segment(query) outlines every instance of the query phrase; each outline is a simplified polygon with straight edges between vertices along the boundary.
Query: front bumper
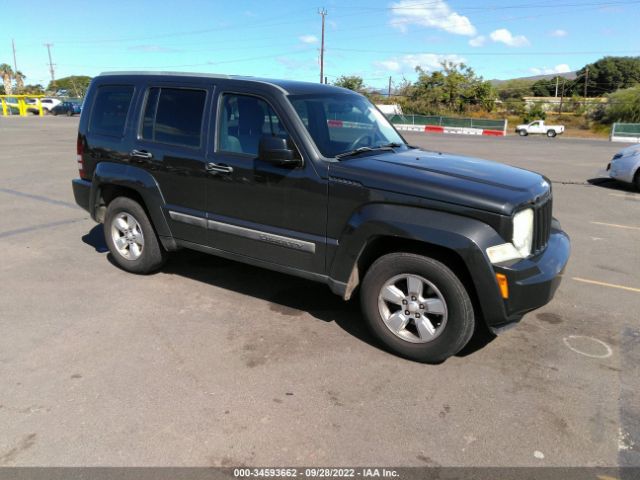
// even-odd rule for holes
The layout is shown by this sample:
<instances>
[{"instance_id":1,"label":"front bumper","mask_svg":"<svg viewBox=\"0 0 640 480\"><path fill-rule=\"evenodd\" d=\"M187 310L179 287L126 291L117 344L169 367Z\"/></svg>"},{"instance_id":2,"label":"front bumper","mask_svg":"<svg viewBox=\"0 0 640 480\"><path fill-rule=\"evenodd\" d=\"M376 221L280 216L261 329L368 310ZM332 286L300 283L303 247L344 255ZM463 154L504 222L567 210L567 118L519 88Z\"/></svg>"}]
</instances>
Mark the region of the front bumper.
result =
<instances>
[{"instance_id":1,"label":"front bumper","mask_svg":"<svg viewBox=\"0 0 640 480\"><path fill-rule=\"evenodd\" d=\"M508 325L520 320L524 314L545 305L551 301L560 283L570 255L570 241L568 235L562 231L558 222L554 220L547 248L540 254L530 258L521 260L508 266L494 266L495 272L506 275L509 289L509 298L503 301L506 315L505 321L500 324L493 324L489 326L494 332L498 332Z\"/></svg>"},{"instance_id":2,"label":"front bumper","mask_svg":"<svg viewBox=\"0 0 640 480\"><path fill-rule=\"evenodd\" d=\"M607 165L607 170L608 176L613 179L623 182L628 183L632 183L634 179L634 175L635 173L634 169L634 165L629 162L623 162L619 161L613 161Z\"/></svg>"}]
</instances>

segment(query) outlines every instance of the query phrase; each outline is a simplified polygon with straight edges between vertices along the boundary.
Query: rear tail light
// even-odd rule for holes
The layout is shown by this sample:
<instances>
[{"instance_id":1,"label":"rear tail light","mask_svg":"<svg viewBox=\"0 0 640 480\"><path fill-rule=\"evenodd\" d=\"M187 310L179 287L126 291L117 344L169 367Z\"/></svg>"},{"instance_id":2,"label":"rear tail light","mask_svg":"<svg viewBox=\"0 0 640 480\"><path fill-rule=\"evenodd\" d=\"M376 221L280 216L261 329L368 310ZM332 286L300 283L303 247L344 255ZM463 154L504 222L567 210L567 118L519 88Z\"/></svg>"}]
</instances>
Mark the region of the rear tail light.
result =
<instances>
[{"instance_id":1,"label":"rear tail light","mask_svg":"<svg viewBox=\"0 0 640 480\"><path fill-rule=\"evenodd\" d=\"M80 136L78 136L77 141L77 160L79 172L79 175L82 179L84 176L84 162L83 157L84 145L82 140Z\"/></svg>"}]
</instances>

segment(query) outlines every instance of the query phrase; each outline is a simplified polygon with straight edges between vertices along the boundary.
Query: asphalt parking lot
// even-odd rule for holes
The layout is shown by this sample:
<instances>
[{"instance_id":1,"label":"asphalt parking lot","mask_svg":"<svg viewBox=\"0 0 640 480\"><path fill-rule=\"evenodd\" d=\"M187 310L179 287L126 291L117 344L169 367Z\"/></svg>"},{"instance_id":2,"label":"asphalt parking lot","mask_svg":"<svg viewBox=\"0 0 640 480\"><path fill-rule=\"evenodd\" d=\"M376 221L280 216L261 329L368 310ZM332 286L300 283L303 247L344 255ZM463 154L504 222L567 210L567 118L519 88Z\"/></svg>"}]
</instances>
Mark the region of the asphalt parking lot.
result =
<instances>
[{"instance_id":1,"label":"asphalt parking lot","mask_svg":"<svg viewBox=\"0 0 640 480\"><path fill-rule=\"evenodd\" d=\"M381 350L364 329L355 303L344 303L321 285L194 252L178 252L160 273L144 277L124 273L109 262L100 228L74 203L70 182L77 175L75 152L77 117L0 118L0 460L0 465L183 466L297 465L462 466L640 466L640 194L611 182L593 181L622 144L565 138L519 137L496 138L407 134L408 141L427 148L483 157L539 171L553 180L555 214L572 239L572 258L555 300L494 340L436 366L411 363Z\"/></svg>"}]
</instances>

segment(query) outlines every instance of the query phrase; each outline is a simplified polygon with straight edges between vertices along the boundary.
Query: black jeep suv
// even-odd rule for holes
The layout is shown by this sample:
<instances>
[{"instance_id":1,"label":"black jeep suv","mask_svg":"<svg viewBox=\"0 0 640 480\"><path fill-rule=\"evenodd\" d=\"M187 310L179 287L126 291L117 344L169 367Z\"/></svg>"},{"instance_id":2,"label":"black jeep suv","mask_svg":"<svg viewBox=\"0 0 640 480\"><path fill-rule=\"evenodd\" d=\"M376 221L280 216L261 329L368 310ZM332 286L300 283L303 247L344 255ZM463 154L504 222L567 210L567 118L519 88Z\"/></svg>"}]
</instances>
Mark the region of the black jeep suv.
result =
<instances>
[{"instance_id":1,"label":"black jeep suv","mask_svg":"<svg viewBox=\"0 0 640 480\"><path fill-rule=\"evenodd\" d=\"M169 252L186 247L325 283L347 301L358 288L365 321L376 336L392 351L418 361L439 362L463 349L480 321L495 332L551 300L569 256L570 241L553 217L551 184L539 174L491 162L421 150L407 144L385 117L363 96L341 88L303 82L198 74L105 73L93 80L82 111L77 142L79 178L72 181L76 202L104 225L106 241L116 263L129 272L148 273L161 267Z\"/></svg>"}]
</instances>

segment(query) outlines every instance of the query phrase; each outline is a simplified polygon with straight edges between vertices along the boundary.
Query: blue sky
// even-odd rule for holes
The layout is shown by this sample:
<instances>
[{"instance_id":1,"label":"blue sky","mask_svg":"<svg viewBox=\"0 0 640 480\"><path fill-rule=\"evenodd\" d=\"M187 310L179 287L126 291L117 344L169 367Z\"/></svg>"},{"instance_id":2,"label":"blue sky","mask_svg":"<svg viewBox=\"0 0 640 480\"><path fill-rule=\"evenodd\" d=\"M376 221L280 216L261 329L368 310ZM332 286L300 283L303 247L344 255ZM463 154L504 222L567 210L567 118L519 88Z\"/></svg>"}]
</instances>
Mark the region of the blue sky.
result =
<instances>
[{"instance_id":1,"label":"blue sky","mask_svg":"<svg viewBox=\"0 0 640 480\"><path fill-rule=\"evenodd\" d=\"M624 0L445 0L295 1L274 0L252 1L113 0L102 2L61 0L55 3L40 1L18 2L2 1L3 22L0 31L0 63L13 63L11 40L15 40L19 70L27 75L27 83L49 83L47 51L43 43L51 43L57 78L73 74L95 75L102 71L123 70L167 70L224 73L315 81L319 79L319 44L321 17L317 12L322 6L327 9L325 71L330 81L341 75L361 75L369 86L384 87L390 75L397 84L404 77L413 81L415 65L431 71L442 60L464 61L486 78L509 78L574 70L605 55L640 55L640 37L637 32L640 15L640 1Z\"/></svg>"}]
</instances>

